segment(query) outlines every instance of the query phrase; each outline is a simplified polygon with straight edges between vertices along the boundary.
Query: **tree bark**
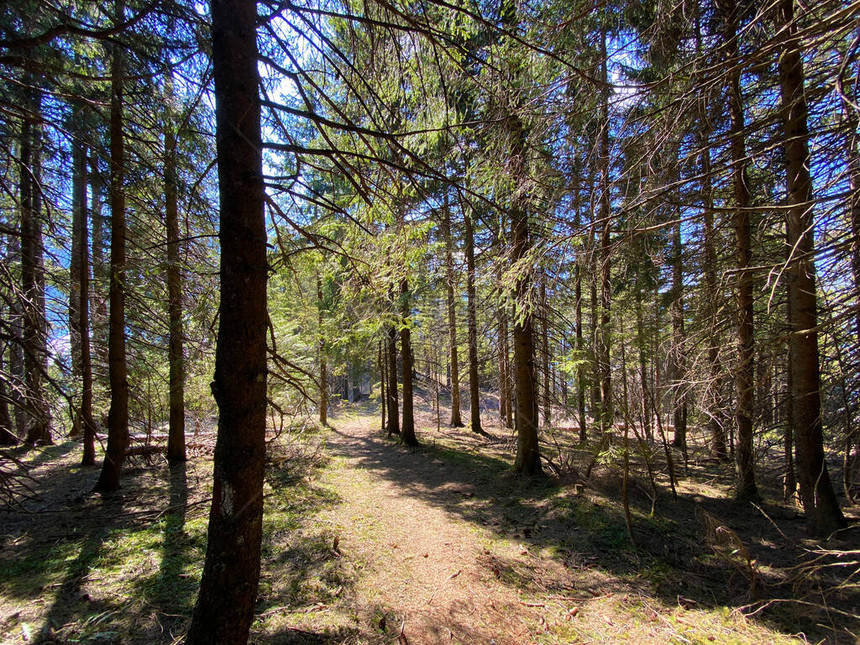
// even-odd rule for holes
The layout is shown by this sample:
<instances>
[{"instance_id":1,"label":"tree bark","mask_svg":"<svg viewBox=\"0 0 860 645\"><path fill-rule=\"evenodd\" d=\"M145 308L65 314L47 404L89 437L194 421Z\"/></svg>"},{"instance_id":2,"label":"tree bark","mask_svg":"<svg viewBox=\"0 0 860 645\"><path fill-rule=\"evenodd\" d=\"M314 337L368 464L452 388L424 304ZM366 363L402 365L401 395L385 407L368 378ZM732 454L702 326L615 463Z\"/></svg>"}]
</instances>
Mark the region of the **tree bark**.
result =
<instances>
[{"instance_id":1,"label":"tree bark","mask_svg":"<svg viewBox=\"0 0 860 645\"><path fill-rule=\"evenodd\" d=\"M809 168L811 162L808 145L807 106L804 94L804 72L792 0L780 0L779 11L785 46L779 61L779 73L785 133L785 154L787 189L787 221L788 245L793 251L787 268L788 296L792 325L790 339L791 350L792 389L798 480L808 533L824 537L847 524L831 483L824 455L821 415L820 374L817 322L817 300L814 258L815 247L814 240L813 192Z\"/></svg>"},{"instance_id":2,"label":"tree bark","mask_svg":"<svg viewBox=\"0 0 860 645\"><path fill-rule=\"evenodd\" d=\"M543 476L538 437L538 403L534 338L534 311L529 292L532 287L532 267L521 266L531 250L531 241L528 215L519 195L514 195L510 211L512 251L511 261L518 271L515 284L515 292L517 307L513 334L514 350L513 375L515 387L516 403L515 427L517 436L517 451L514 470L521 474L534 477ZM521 181L526 175L525 154L526 135L523 124L516 114L507 114L507 123L511 140L511 158L512 176Z\"/></svg>"},{"instance_id":3,"label":"tree bark","mask_svg":"<svg viewBox=\"0 0 860 645\"><path fill-rule=\"evenodd\" d=\"M111 492L119 489L121 469L129 439L128 418L128 392L125 327L126 238L127 234L124 185L123 96L123 58L121 45L115 44L113 48L111 71L110 149L111 165L110 197L111 205L111 235L109 301L108 364L111 399L108 418L108 442L102 469L94 490L98 492ZM122 0L116 0L116 22L124 21L124 6Z\"/></svg>"},{"instance_id":4,"label":"tree bark","mask_svg":"<svg viewBox=\"0 0 860 645\"><path fill-rule=\"evenodd\" d=\"M411 338L409 296L408 281L404 279L401 283L401 301L403 325L400 334L401 339L403 395L401 438L406 445L415 446L419 445L415 432L414 413L413 380L413 358Z\"/></svg>"},{"instance_id":5,"label":"tree bark","mask_svg":"<svg viewBox=\"0 0 860 645\"><path fill-rule=\"evenodd\" d=\"M601 77L604 81L600 109L600 128L598 144L600 251L599 255L600 307L600 322L597 335L597 348L596 355L599 377L600 399L600 428L605 438L610 438L614 419L610 355L611 313L611 229L610 206L610 140L609 105L607 48L606 43L607 37L606 26L603 24L601 36Z\"/></svg>"},{"instance_id":6,"label":"tree bark","mask_svg":"<svg viewBox=\"0 0 860 645\"><path fill-rule=\"evenodd\" d=\"M47 325L45 313L45 284L41 221L41 151L41 128L28 115L22 126L20 175L21 233L21 268L24 296L22 337L26 406L28 414L25 442L32 444L51 444L50 423L50 411L44 392L44 376L47 372ZM38 97L30 105L34 116L41 110Z\"/></svg>"},{"instance_id":7,"label":"tree bark","mask_svg":"<svg viewBox=\"0 0 860 645\"><path fill-rule=\"evenodd\" d=\"M542 383L543 388L542 395L543 408L542 420L544 426L549 426L551 421L551 389L550 355L548 322L549 312L546 290L546 273L544 272L541 277L540 290L541 312L541 351L543 378Z\"/></svg>"},{"instance_id":8,"label":"tree bark","mask_svg":"<svg viewBox=\"0 0 860 645\"><path fill-rule=\"evenodd\" d=\"M72 223L71 250L69 264L69 297L68 316L72 380L76 387L81 381L82 377L80 314L82 258L81 247L86 226L86 206L87 178L86 159L87 149L82 139L85 134L85 127L82 105L75 105L70 129L72 133L71 141L72 151ZM75 438L81 436L81 409L72 409L71 428L68 437Z\"/></svg>"},{"instance_id":9,"label":"tree bark","mask_svg":"<svg viewBox=\"0 0 860 645\"><path fill-rule=\"evenodd\" d=\"M324 306L322 284L322 277L318 274L316 279L319 334L318 348L319 356L319 377L320 381L319 390L319 421L321 425L328 426L327 417L329 401L328 390L328 368L327 353L325 339L325 335L323 331L324 317ZM384 400L383 402L383 427L384 425ZM380 353L380 366L381 364L381 351Z\"/></svg>"},{"instance_id":10,"label":"tree bark","mask_svg":"<svg viewBox=\"0 0 860 645\"><path fill-rule=\"evenodd\" d=\"M75 307L75 332L78 336L78 355L72 359L78 361L78 371L81 384L81 399L79 412L76 416L76 423L83 436L83 452L81 462L81 466L91 466L96 464L95 444L96 426L93 417L93 382L89 324L89 274L90 270L87 201L88 167L88 148L84 141L86 124L83 113L79 113L78 133L73 141L73 234L72 257L77 267L77 286L72 279L72 286L76 286ZM70 315L72 307L70 303Z\"/></svg>"},{"instance_id":11,"label":"tree bark","mask_svg":"<svg viewBox=\"0 0 860 645\"><path fill-rule=\"evenodd\" d=\"M221 299L213 393L219 409L218 437L215 449L213 499L210 512L207 551L200 591L186 640L187 644L246 643L253 616L259 578L262 529L267 387L267 263L259 89L258 56L256 40L257 3L253 0L212 0L212 55L215 89L219 191L220 195Z\"/></svg>"},{"instance_id":12,"label":"tree bark","mask_svg":"<svg viewBox=\"0 0 860 645\"><path fill-rule=\"evenodd\" d=\"M737 434L736 460L737 464L737 483L736 498L740 500L755 500L759 498L755 479L753 441L754 395L754 361L753 282L750 270L751 260L751 230L749 210L750 198L747 177L747 162L744 134L745 126L737 29L738 11L735 0L718 0L723 20L723 40L726 52L729 77L728 99L731 118L730 133L730 151L732 162L732 177L735 203L732 218L736 240L737 294L738 364L735 380L737 396L736 420Z\"/></svg>"},{"instance_id":13,"label":"tree bark","mask_svg":"<svg viewBox=\"0 0 860 645\"><path fill-rule=\"evenodd\" d=\"M165 149L164 172L165 210L167 249L167 274L169 341L169 420L167 458L170 463L186 461L185 428L185 368L182 294L183 288L180 261L181 245L179 231L179 220L177 192L177 160L175 122L172 108L168 110L165 126ZM174 99L172 78L168 74L166 97L171 106Z\"/></svg>"},{"instance_id":14,"label":"tree bark","mask_svg":"<svg viewBox=\"0 0 860 645\"><path fill-rule=\"evenodd\" d=\"M450 357L451 414L450 423L451 427L463 427L460 394L459 371L455 297L455 279L453 249L453 241L451 233L451 217L447 194L446 192L442 215L442 232L445 244L446 278L446 291Z\"/></svg>"},{"instance_id":15,"label":"tree bark","mask_svg":"<svg viewBox=\"0 0 860 645\"><path fill-rule=\"evenodd\" d=\"M686 347L684 316L682 244L680 213L677 213L677 221L673 229L673 244L674 256L673 260L672 297L671 311L673 335L673 358L672 362L674 394L673 399L673 420L674 430L673 445L681 449L684 455L686 465L687 445L687 422Z\"/></svg>"},{"instance_id":16,"label":"tree bark","mask_svg":"<svg viewBox=\"0 0 860 645\"><path fill-rule=\"evenodd\" d=\"M708 323L710 327L707 354L707 363L709 367L709 377L706 389L706 398L704 406L707 420L710 454L719 461L728 461L725 432L721 418L722 370L719 359L719 335L717 331L718 301L719 295L717 287L716 266L716 254L712 180L710 176L711 170L710 150L707 133L703 129L702 140L702 189L704 201L703 215L704 223L704 274L706 294Z\"/></svg>"},{"instance_id":17,"label":"tree bark","mask_svg":"<svg viewBox=\"0 0 860 645\"><path fill-rule=\"evenodd\" d=\"M398 398L397 363L397 330L395 325L392 324L388 326L387 334L386 351L388 363L388 370L387 405L388 423L387 430L389 435L395 434L400 435L399 405Z\"/></svg>"},{"instance_id":18,"label":"tree bark","mask_svg":"<svg viewBox=\"0 0 860 645\"><path fill-rule=\"evenodd\" d=\"M464 213L466 254L467 266L467 309L468 349L470 392L470 407L471 429L473 433L483 433L480 415L480 400L479 377L477 347L477 327L474 243L473 222L469 213Z\"/></svg>"}]
</instances>

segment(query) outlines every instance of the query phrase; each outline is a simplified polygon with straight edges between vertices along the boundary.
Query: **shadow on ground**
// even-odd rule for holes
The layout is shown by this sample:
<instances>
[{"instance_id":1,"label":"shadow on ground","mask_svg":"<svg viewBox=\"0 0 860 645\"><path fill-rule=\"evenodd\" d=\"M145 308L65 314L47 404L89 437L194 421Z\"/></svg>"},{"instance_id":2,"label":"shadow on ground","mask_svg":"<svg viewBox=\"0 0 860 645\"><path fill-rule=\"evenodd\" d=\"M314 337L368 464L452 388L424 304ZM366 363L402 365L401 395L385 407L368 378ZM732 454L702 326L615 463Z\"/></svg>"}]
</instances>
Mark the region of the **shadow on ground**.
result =
<instances>
[{"instance_id":1,"label":"shadow on ground","mask_svg":"<svg viewBox=\"0 0 860 645\"><path fill-rule=\"evenodd\" d=\"M771 499L757 507L733 501L725 484L731 481L731 466L692 457L688 474L682 478L677 499L673 499L664 473L658 473L656 499L642 464L634 465L630 497L635 548L629 539L621 504L617 459L596 470L587 485L551 478L532 480L515 477L512 466L514 447L509 431L496 428L484 438L465 429L442 428L437 435L435 418L425 414L419 428L422 447L407 449L375 428L360 436L343 432L346 422L332 420L330 448L336 454L354 459L354 464L394 483L398 489L508 539L520 541L531 552L558 561L569 575L550 577L518 562L489 555L482 562L513 589L545 594L600 594L637 591L660 600L668 606L708 608L739 607L778 598L812 599L824 604L816 595L827 582L824 570L804 580L791 576L806 543L799 513ZM810 638L852 642L860 626L857 620L843 615L837 619L810 608L800 612L795 605L777 603L756 618L787 634L802 632ZM859 598L854 590L827 599L844 611L855 612ZM593 447L570 445L581 473L593 454ZM855 527L837 546L857 548L858 531ZM602 576L579 576L583 570L604 572ZM650 515L653 500L657 511Z\"/></svg>"}]
</instances>

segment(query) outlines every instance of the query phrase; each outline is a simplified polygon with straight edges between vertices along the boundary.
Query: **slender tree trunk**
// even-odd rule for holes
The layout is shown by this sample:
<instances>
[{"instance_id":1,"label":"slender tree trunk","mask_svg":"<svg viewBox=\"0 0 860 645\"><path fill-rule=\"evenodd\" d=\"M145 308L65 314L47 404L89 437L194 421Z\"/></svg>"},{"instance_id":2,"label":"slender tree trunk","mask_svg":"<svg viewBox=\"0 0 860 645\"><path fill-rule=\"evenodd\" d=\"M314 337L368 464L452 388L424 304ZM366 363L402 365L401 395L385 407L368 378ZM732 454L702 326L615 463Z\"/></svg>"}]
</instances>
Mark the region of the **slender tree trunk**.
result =
<instances>
[{"instance_id":1,"label":"slender tree trunk","mask_svg":"<svg viewBox=\"0 0 860 645\"><path fill-rule=\"evenodd\" d=\"M20 176L21 232L21 266L24 298L23 325L24 372L26 400L29 415L25 441L31 444L51 444L49 407L44 392L44 375L47 371L47 326L45 314L45 283L43 251L42 247L40 178L41 172L41 128L27 117L24 122L22 130ZM33 103L33 113L37 114L41 110L38 98Z\"/></svg>"},{"instance_id":2,"label":"slender tree trunk","mask_svg":"<svg viewBox=\"0 0 860 645\"><path fill-rule=\"evenodd\" d=\"M383 341L379 341L378 346L378 361L380 377L380 408L381 422L380 431L386 431L387 407L387 375L385 355L384 345Z\"/></svg>"},{"instance_id":3,"label":"slender tree trunk","mask_svg":"<svg viewBox=\"0 0 860 645\"><path fill-rule=\"evenodd\" d=\"M499 310L500 358L502 369L502 374L500 375L501 385L504 391L504 398L505 402L503 419L505 427L510 428L514 428L514 395L512 391L512 381L510 357L510 344L508 312L507 308L504 304Z\"/></svg>"},{"instance_id":4,"label":"slender tree trunk","mask_svg":"<svg viewBox=\"0 0 860 645\"><path fill-rule=\"evenodd\" d=\"M399 410L397 376L397 328L393 324L388 326L387 337L388 381L387 396L388 434L400 434Z\"/></svg>"},{"instance_id":5,"label":"slender tree trunk","mask_svg":"<svg viewBox=\"0 0 860 645\"><path fill-rule=\"evenodd\" d=\"M779 60L779 72L785 132L785 152L787 187L787 222L788 244L793 256L787 267L788 296L792 325L790 340L792 359L791 363L799 488L809 534L817 536L826 536L847 524L831 483L824 455L821 415L820 374L817 326L817 300L814 257L814 222L808 141L807 106L804 94L804 72L794 13L794 0L780 0L779 10L785 48Z\"/></svg>"},{"instance_id":6,"label":"slender tree trunk","mask_svg":"<svg viewBox=\"0 0 860 645\"><path fill-rule=\"evenodd\" d=\"M328 399L328 367L325 335L323 331L324 317L324 306L321 276L318 274L316 279L319 334L318 348L319 356L319 377L320 381L319 402L319 420L321 425L327 426ZM383 418L384 416L384 401L383 403ZM381 364L381 352L380 354L380 366Z\"/></svg>"},{"instance_id":7,"label":"slender tree trunk","mask_svg":"<svg viewBox=\"0 0 860 645\"><path fill-rule=\"evenodd\" d=\"M474 433L483 433L480 415L480 397L477 346L477 326L475 272L474 239L472 218L469 213L464 213L467 269L467 309L468 347L470 394L470 407L471 429Z\"/></svg>"},{"instance_id":8,"label":"slender tree trunk","mask_svg":"<svg viewBox=\"0 0 860 645\"><path fill-rule=\"evenodd\" d=\"M72 380L76 388L82 379L80 314L82 259L81 247L86 228L86 208L87 176L86 159L87 149L82 139L85 134L83 107L76 104L72 120L71 130L72 134L72 224L71 251L69 265L69 300L68 315ZM78 438L82 433L80 408L74 408L71 412L72 424L69 434L70 438Z\"/></svg>"},{"instance_id":9,"label":"slender tree trunk","mask_svg":"<svg viewBox=\"0 0 860 645\"><path fill-rule=\"evenodd\" d=\"M95 444L96 426L93 416L93 382L90 340L89 299L89 241L87 219L88 150L83 138L85 134L85 122L82 113L80 127L77 136L73 142L73 173L74 177L73 194L73 245L72 256L76 261L78 278L76 305L77 318L75 325L78 334L79 352L79 369L81 385L81 400L78 424L83 434L83 450L81 466L92 466L96 464Z\"/></svg>"},{"instance_id":10,"label":"slender tree trunk","mask_svg":"<svg viewBox=\"0 0 860 645\"><path fill-rule=\"evenodd\" d=\"M734 195L734 211L732 216L736 239L737 275L738 366L735 379L737 395L736 421L737 433L737 446L736 453L738 478L736 496L740 500L755 500L759 498L755 480L753 443L754 393L753 279L749 269L751 265L751 230L749 210L750 198L747 177L747 161L744 136L745 122L741 84L741 73L737 32L737 7L734 0L718 0L724 23L724 42L727 58L727 64L730 68L728 98L731 117L730 142Z\"/></svg>"},{"instance_id":11,"label":"slender tree trunk","mask_svg":"<svg viewBox=\"0 0 860 645\"><path fill-rule=\"evenodd\" d=\"M585 349L583 329L583 317L582 304L583 296L582 281L583 265L584 261L582 253L577 252L574 269L575 331L575 346L578 360L575 369L577 388L577 412L579 428L579 441L584 443L587 439L586 401L586 375L583 360ZM581 208L580 187L578 181L575 186L574 207L574 230L579 231L581 224Z\"/></svg>"},{"instance_id":12,"label":"slender tree trunk","mask_svg":"<svg viewBox=\"0 0 860 645\"><path fill-rule=\"evenodd\" d=\"M642 299L642 288L637 274L635 288L635 308L637 340L639 359L639 371L643 395L642 398L641 411L643 422L644 434L647 439L652 440L654 435L653 428L652 408L647 380L648 369L647 369L645 349L648 343L647 337L645 332Z\"/></svg>"},{"instance_id":13,"label":"slender tree trunk","mask_svg":"<svg viewBox=\"0 0 860 645\"><path fill-rule=\"evenodd\" d=\"M453 247L453 242L451 232L451 219L447 193L446 191L442 214L442 232L445 243L446 267L446 290L450 356L451 414L450 423L451 427L462 427L460 392L459 377L459 369L455 297L455 281Z\"/></svg>"},{"instance_id":14,"label":"slender tree trunk","mask_svg":"<svg viewBox=\"0 0 860 645\"><path fill-rule=\"evenodd\" d=\"M673 359L672 363L674 387L673 414L674 434L673 445L681 449L685 460L685 468L687 461L687 427L686 342L684 319L683 276L683 267L680 213L677 213L678 218L673 230L673 241L674 253L672 289L672 303L671 308L673 335Z\"/></svg>"},{"instance_id":15,"label":"slender tree trunk","mask_svg":"<svg viewBox=\"0 0 860 645\"><path fill-rule=\"evenodd\" d=\"M726 461L728 457L721 410L722 370L719 359L719 335L717 329L718 305L719 294L717 288L716 265L716 253L713 196L711 177L711 163L710 150L707 132L702 133L702 189L704 201L704 250L705 258L704 271L707 314L710 327L707 354L707 361L709 368L709 377L706 389L705 412L706 411L710 454L719 461Z\"/></svg>"},{"instance_id":16,"label":"slender tree trunk","mask_svg":"<svg viewBox=\"0 0 860 645\"><path fill-rule=\"evenodd\" d=\"M0 378L0 446L8 446L18 444L18 439L15 434L9 407L9 395L7 387L7 382L5 378ZM5 368L5 346L0 347L0 373L4 372Z\"/></svg>"},{"instance_id":17,"label":"slender tree trunk","mask_svg":"<svg viewBox=\"0 0 860 645\"><path fill-rule=\"evenodd\" d=\"M413 380L413 356L411 339L409 293L408 281L404 279L401 283L401 300L403 324L400 335L401 341L403 379L403 415L401 431L402 440L406 445L413 446L419 445L415 432L414 413Z\"/></svg>"},{"instance_id":18,"label":"slender tree trunk","mask_svg":"<svg viewBox=\"0 0 860 645\"><path fill-rule=\"evenodd\" d=\"M215 88L219 190L220 194L221 300L213 393L219 408L218 437L215 450L213 500L210 512L207 552L198 600L185 643L189 644L246 643L253 616L259 578L262 530L267 388L267 267L260 113L258 59L256 35L256 2L252 0L217 0L212 3L212 54Z\"/></svg>"},{"instance_id":19,"label":"slender tree trunk","mask_svg":"<svg viewBox=\"0 0 860 645\"><path fill-rule=\"evenodd\" d=\"M105 261L105 217L102 210L105 187L105 183L98 162L98 152L93 148L90 158L91 221L92 229L91 251L92 263L92 283L90 327L94 345L94 377L109 390L107 363L108 365L107 300L107 291L109 291L109 268Z\"/></svg>"},{"instance_id":20,"label":"slender tree trunk","mask_svg":"<svg viewBox=\"0 0 860 645\"><path fill-rule=\"evenodd\" d=\"M11 380L10 401L13 405L12 414L14 418L14 431L18 440L26 438L28 418L26 399L24 395L25 376L23 342L23 300L15 297L10 304L9 315L11 334L9 350L9 371ZM22 262L21 251L21 238L17 235L11 235L8 240L8 259L10 266L20 266Z\"/></svg>"},{"instance_id":21,"label":"slender tree trunk","mask_svg":"<svg viewBox=\"0 0 860 645\"><path fill-rule=\"evenodd\" d=\"M111 241L110 264L108 362L111 399L108 420L108 442L102 470L94 489L98 492L110 492L119 489L121 468L129 442L128 415L128 395L129 387L127 379L125 327L126 225L124 182L123 99L123 82L124 78L122 48L119 44L114 44L111 67L111 112L110 125L111 147L111 181L110 190L111 212ZM123 0L116 0L116 22L124 21L124 9Z\"/></svg>"},{"instance_id":22,"label":"slender tree trunk","mask_svg":"<svg viewBox=\"0 0 860 645\"><path fill-rule=\"evenodd\" d=\"M167 273L169 336L169 422L167 453L168 462L174 463L186 461L185 430L185 364L182 295L183 289L180 262L181 245L179 231L179 219L177 193L177 179L176 164L177 158L175 124L172 110L168 110L165 126L165 151L164 174L166 235L167 241ZM172 78L168 76L167 99L171 104L174 98Z\"/></svg>"},{"instance_id":23,"label":"slender tree trunk","mask_svg":"<svg viewBox=\"0 0 860 645\"><path fill-rule=\"evenodd\" d=\"M851 262L854 286L855 301L860 297L860 155L858 129L858 114L855 107L846 105L849 133L848 139L849 177L851 193L850 204L850 223L853 242L851 246ZM853 425L846 436L843 464L843 486L849 498L857 496L853 492L860 470L860 429ZM860 307L855 316L855 342L860 343Z\"/></svg>"},{"instance_id":24,"label":"slender tree trunk","mask_svg":"<svg viewBox=\"0 0 860 645\"><path fill-rule=\"evenodd\" d=\"M611 229L610 206L610 151L609 90L603 88L600 109L600 129L598 145L599 183L600 257L599 275L600 279L600 323L597 338L597 361L600 378L600 428L605 437L610 438L614 416L610 359L611 309L612 286L611 281ZM604 24L601 36L601 77L604 82L604 87L608 87L607 32Z\"/></svg>"},{"instance_id":25,"label":"slender tree trunk","mask_svg":"<svg viewBox=\"0 0 860 645\"><path fill-rule=\"evenodd\" d=\"M546 283L546 273L542 274L540 286L540 297L542 314L541 321L541 351L543 378L542 382L543 388L542 396L543 402L543 426L549 426L551 421L551 384L549 336L548 327L549 309L547 304Z\"/></svg>"}]
</instances>

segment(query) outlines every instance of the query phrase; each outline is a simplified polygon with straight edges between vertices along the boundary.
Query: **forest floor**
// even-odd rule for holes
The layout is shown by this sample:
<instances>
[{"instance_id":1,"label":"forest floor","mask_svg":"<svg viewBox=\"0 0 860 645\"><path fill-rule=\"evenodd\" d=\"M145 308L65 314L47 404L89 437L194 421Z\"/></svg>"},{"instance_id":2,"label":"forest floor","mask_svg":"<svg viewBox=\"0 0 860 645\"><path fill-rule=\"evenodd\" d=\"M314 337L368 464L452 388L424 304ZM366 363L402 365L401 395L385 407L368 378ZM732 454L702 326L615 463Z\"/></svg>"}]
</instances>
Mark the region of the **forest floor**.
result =
<instances>
[{"instance_id":1,"label":"forest floor","mask_svg":"<svg viewBox=\"0 0 860 645\"><path fill-rule=\"evenodd\" d=\"M764 502L757 508L731 501L731 467L702 459L694 449L673 499L660 446L651 457L655 487L641 455L632 460L628 485L633 542L620 501L622 451L615 445L596 465L587 483L580 477L595 453L595 445L577 445L572 429L545 433L544 451L559 472L538 482L515 477L511 469L515 442L510 430L489 425L486 436L438 424L428 408L418 414L420 447L412 450L385 436L371 408L344 406L326 428L294 428L272 440L267 479L262 574L252 643L360 644L741 643L858 642L860 595L851 574L857 570L860 531L854 507L851 528L824 544L806 539L797 509L780 502L775 469L761 473ZM178 643L190 617L205 554L212 434L190 437L192 460L172 470L158 458L131 460L119 494L102 497L89 494L98 470L78 468L80 445L73 442L14 454L28 465L34 497L0 513L0 640L4 643Z\"/></svg>"}]
</instances>

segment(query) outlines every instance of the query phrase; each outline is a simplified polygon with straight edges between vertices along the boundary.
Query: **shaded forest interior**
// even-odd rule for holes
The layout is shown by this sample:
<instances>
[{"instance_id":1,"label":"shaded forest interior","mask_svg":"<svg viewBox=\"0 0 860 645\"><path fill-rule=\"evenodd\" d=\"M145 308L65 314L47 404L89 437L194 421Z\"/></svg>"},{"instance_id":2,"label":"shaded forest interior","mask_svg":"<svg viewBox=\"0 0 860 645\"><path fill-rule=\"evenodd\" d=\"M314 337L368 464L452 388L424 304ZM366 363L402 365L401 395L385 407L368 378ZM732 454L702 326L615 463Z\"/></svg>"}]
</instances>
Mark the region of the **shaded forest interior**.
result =
<instances>
[{"instance_id":1,"label":"shaded forest interior","mask_svg":"<svg viewBox=\"0 0 860 645\"><path fill-rule=\"evenodd\" d=\"M0 14L0 473L2 639L12 642L248 642L569 642L590 640L855 641L860 633L857 592L860 495L860 2L558 2L293 2L74 1L63 6L21 1ZM372 527L405 524L420 536L389 538Z\"/></svg>"}]
</instances>

